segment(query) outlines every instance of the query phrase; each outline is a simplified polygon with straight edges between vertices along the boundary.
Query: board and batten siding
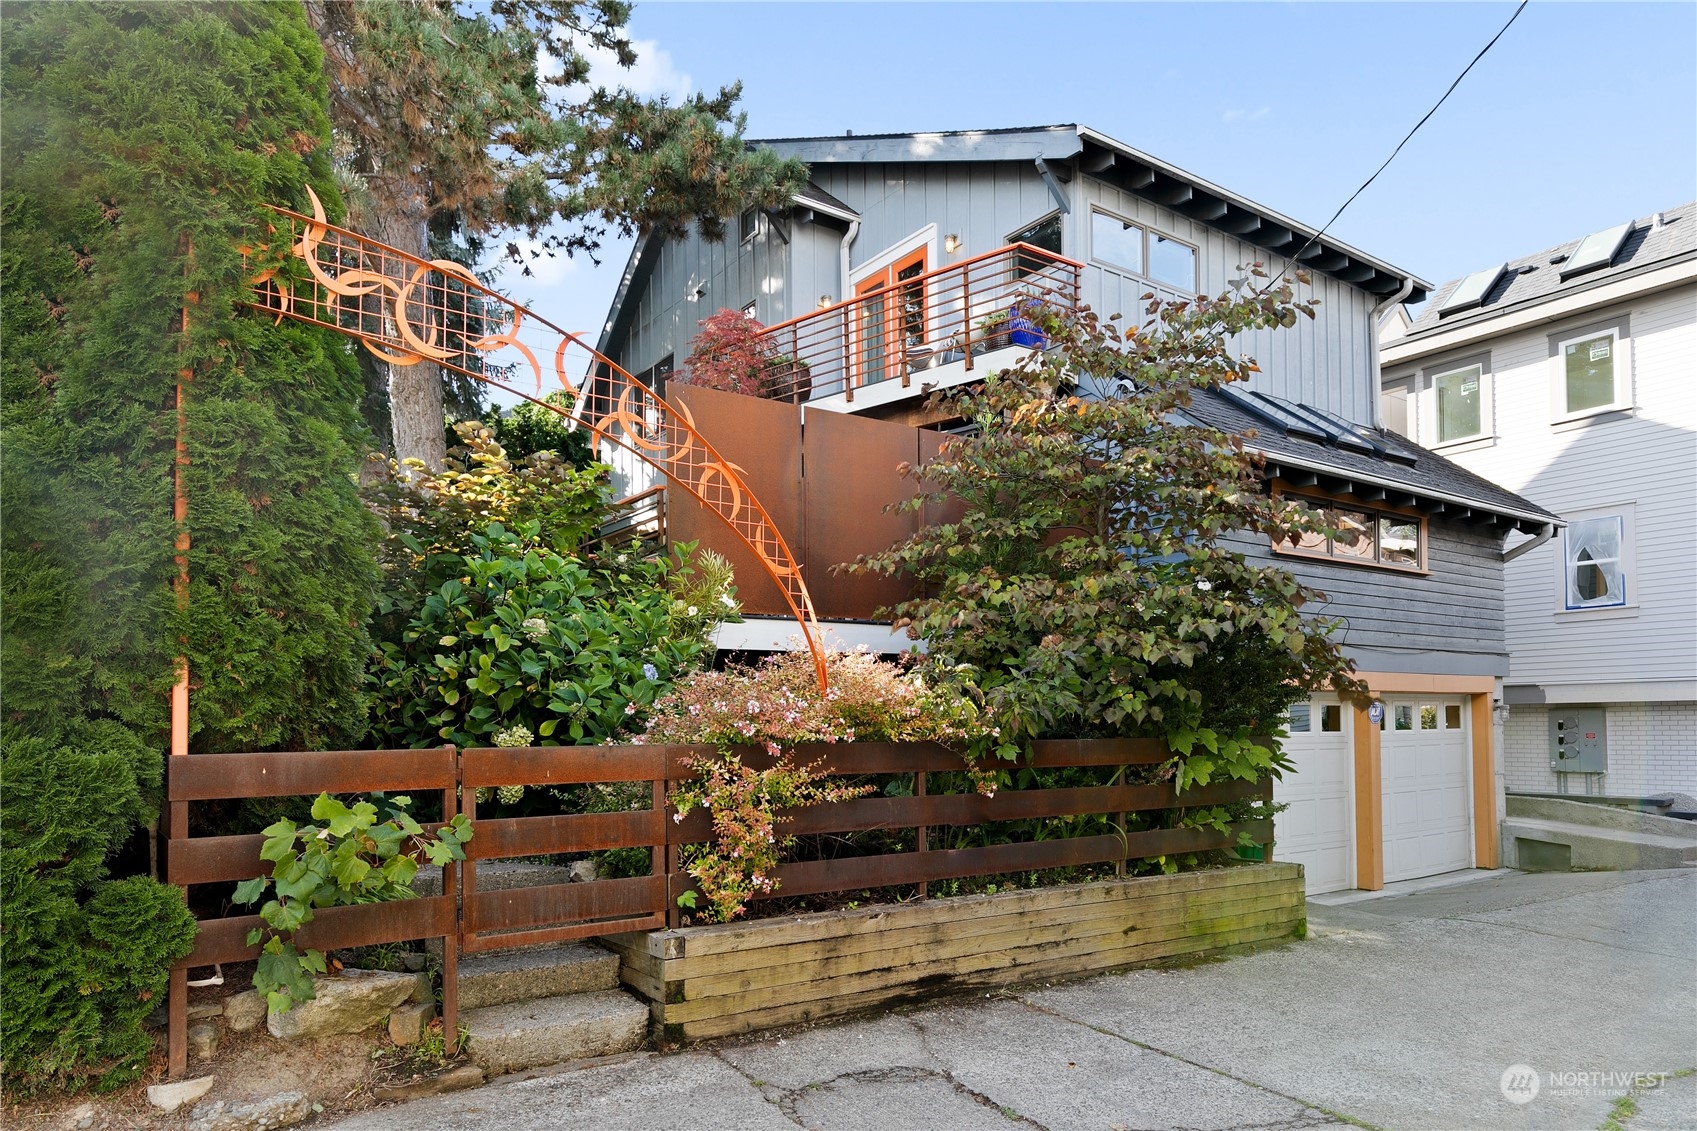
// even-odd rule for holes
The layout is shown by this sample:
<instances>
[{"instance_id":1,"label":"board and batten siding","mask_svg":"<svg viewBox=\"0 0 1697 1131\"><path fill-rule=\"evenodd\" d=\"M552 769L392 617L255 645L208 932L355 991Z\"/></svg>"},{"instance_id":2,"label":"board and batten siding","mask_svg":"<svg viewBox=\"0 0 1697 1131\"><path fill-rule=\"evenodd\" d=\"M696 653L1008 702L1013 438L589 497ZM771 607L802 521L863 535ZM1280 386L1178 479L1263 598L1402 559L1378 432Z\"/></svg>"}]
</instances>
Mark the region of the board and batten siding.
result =
<instances>
[{"instance_id":1,"label":"board and batten siding","mask_svg":"<svg viewBox=\"0 0 1697 1131\"><path fill-rule=\"evenodd\" d=\"M1697 681L1697 605L1693 582L1697 550L1697 288L1687 286L1561 319L1453 351L1454 356L1488 354L1495 437L1439 450L1454 461L1564 517L1626 511L1633 516L1635 565L1625 609L1564 610L1561 535L1507 566L1507 628L1512 684L1566 685L1636 683L1642 696L1654 698L1654 685ZM1553 395L1558 374L1550 337L1625 315L1634 395L1632 410L1556 424ZM1445 354L1386 371L1391 379L1431 370L1453 355ZM1429 414L1410 413L1423 424Z\"/></svg>"},{"instance_id":2,"label":"board and batten siding","mask_svg":"<svg viewBox=\"0 0 1697 1131\"><path fill-rule=\"evenodd\" d=\"M1262 371L1249 381L1250 387L1287 399L1330 410L1358 423L1372 424L1378 395L1374 361L1376 344L1371 328L1374 299L1359 288L1313 271L1310 285L1296 284L1297 297L1318 300L1314 320L1300 317L1294 327L1252 332L1230 340L1234 351L1254 358ZM1065 225L1065 254L1090 264L1085 276L1085 301L1102 314L1141 315L1145 303L1141 296L1152 291L1164 298L1190 297L1094 261L1089 246L1091 211L1102 210L1197 247L1200 292L1218 296L1253 263L1263 263L1272 278L1287 267L1288 260L1090 175L1078 176L1077 202Z\"/></svg>"},{"instance_id":3,"label":"board and batten siding","mask_svg":"<svg viewBox=\"0 0 1697 1131\"><path fill-rule=\"evenodd\" d=\"M658 259L644 285L625 296L626 305L635 304L635 310L623 312L622 331L609 341L608 355L630 372L638 373L670 355L680 369L701 321L722 309L742 310L750 301L756 303L756 317L766 325L791 317L787 262L790 250L767 217L760 217L756 234L747 241L738 240L736 217L730 218L724 242L709 242L694 231L684 238L667 240L657 248Z\"/></svg>"},{"instance_id":4,"label":"board and batten siding","mask_svg":"<svg viewBox=\"0 0 1697 1131\"><path fill-rule=\"evenodd\" d=\"M1334 637L1362 669L1420 674L1503 675L1508 671L1503 625L1504 584L1500 537L1471 526L1429 520L1426 575L1364 566L1356 566L1273 552L1264 538L1236 534L1227 543L1254 562L1278 565L1326 596L1303 607L1304 615L1342 621Z\"/></svg>"}]
</instances>

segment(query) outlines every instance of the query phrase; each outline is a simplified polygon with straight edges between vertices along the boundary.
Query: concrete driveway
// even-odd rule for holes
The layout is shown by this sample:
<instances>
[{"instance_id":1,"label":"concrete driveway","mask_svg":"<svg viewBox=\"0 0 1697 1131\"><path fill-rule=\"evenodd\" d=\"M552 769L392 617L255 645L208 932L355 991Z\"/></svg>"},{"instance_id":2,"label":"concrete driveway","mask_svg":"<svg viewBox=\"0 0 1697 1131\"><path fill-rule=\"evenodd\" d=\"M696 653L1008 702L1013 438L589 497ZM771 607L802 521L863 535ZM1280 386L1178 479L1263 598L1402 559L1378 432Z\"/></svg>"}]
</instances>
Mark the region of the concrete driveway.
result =
<instances>
[{"instance_id":1,"label":"concrete driveway","mask_svg":"<svg viewBox=\"0 0 1697 1131\"><path fill-rule=\"evenodd\" d=\"M1180 969L1144 971L940 1002L863 1020L779 1032L497 1082L480 1090L371 1111L338 1124L342 1128L629 1128L850 1131L1018 1128L1243 1131L1356 1125L1400 1129L1593 1129L1612 1117L1630 1131L1697 1128L1697 1075L1674 1075L1697 1064L1697 873L1665 872L1469 876L1422 892L1311 907L1308 940Z\"/></svg>"}]
</instances>

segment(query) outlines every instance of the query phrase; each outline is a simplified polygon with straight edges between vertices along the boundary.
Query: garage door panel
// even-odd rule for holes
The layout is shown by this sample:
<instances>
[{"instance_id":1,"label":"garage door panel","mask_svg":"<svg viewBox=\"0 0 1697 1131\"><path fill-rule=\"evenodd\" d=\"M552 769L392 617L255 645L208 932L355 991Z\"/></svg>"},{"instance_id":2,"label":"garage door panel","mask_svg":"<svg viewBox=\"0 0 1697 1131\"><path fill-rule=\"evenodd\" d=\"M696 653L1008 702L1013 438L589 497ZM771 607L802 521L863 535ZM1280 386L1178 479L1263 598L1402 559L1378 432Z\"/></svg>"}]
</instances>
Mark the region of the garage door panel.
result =
<instances>
[{"instance_id":1,"label":"garage door panel","mask_svg":"<svg viewBox=\"0 0 1697 1131\"><path fill-rule=\"evenodd\" d=\"M1471 759L1464 701L1427 699L1387 702L1387 715L1392 724L1381 732L1382 798L1386 882L1410 879L1468 868L1472 863L1472 802L1469 782ZM1399 720L1410 724L1398 730Z\"/></svg>"},{"instance_id":2,"label":"garage door panel","mask_svg":"<svg viewBox=\"0 0 1697 1131\"><path fill-rule=\"evenodd\" d=\"M1291 733L1283 748L1295 768L1274 785L1274 801L1290 806L1275 819L1274 859L1304 865L1307 892L1311 895L1353 887L1353 809L1351 787L1353 764L1347 735L1341 730L1323 730L1323 701L1316 701L1305 715L1299 707L1292 713Z\"/></svg>"}]
</instances>

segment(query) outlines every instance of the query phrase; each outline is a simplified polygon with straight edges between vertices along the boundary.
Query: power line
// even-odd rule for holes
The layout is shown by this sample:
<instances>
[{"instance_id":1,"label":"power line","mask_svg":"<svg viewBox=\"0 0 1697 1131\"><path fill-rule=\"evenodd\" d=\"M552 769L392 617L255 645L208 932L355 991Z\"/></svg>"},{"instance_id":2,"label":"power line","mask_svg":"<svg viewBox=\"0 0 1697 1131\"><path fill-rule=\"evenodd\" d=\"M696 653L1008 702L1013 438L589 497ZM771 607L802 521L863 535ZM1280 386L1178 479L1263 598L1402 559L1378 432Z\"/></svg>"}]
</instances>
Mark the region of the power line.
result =
<instances>
[{"instance_id":1,"label":"power line","mask_svg":"<svg viewBox=\"0 0 1697 1131\"><path fill-rule=\"evenodd\" d=\"M1372 175L1356 189L1323 226L1287 260L1286 267L1262 289L1262 294L1277 284L1306 251L1316 243L1342 214L1377 178L1389 165L1413 137L1438 110L1472 69L1492 48L1527 7L1529 0L1522 1L1504 25L1465 67L1437 101L1419 120Z\"/></svg>"}]
</instances>

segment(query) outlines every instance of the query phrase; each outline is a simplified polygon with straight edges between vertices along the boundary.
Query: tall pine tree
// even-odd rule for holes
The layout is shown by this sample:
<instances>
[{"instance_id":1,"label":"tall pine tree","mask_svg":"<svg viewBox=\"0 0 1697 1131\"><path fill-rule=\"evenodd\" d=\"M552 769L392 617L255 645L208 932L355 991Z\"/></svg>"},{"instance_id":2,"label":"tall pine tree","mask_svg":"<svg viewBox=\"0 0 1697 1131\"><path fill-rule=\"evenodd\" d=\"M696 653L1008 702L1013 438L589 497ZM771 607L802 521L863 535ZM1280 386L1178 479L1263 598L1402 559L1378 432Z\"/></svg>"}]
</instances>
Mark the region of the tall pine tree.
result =
<instances>
[{"instance_id":1,"label":"tall pine tree","mask_svg":"<svg viewBox=\"0 0 1697 1131\"><path fill-rule=\"evenodd\" d=\"M723 219L753 205L779 206L804 179L803 165L744 147L736 108L740 85L673 103L591 84L590 51L604 51L628 68L636 58L624 31L631 5L615 0L491 0L475 3L437 0L305 0L308 17L325 47L332 113L348 168L363 181L371 213L364 225L373 237L428 259L432 235L476 239L499 229L520 229L534 236L554 221L568 222L567 233L554 241L565 253L594 252L608 230L680 235L694 222L710 239L723 235ZM444 455L442 379L435 365L392 367L373 361L387 389L396 455L438 466Z\"/></svg>"},{"instance_id":2,"label":"tall pine tree","mask_svg":"<svg viewBox=\"0 0 1697 1131\"><path fill-rule=\"evenodd\" d=\"M0 387L0 670L5 706L0 722L0 888L6 985L0 1041L10 1088L125 1078L140 1070L148 1045L139 1023L194 930L179 893L146 880L107 880L111 853L156 810L175 655L186 646L192 677L192 744L196 750L336 748L363 731L364 626L375 590L374 529L353 484L365 442L357 414L359 374L348 347L330 334L243 311L249 272L239 247L283 243L261 202L304 205L307 183L333 202L322 50L296 3L172 3L7 4L0 13L0 206L3 210ZM185 368L191 588L186 613L173 600L173 476L178 374Z\"/></svg>"}]
</instances>

